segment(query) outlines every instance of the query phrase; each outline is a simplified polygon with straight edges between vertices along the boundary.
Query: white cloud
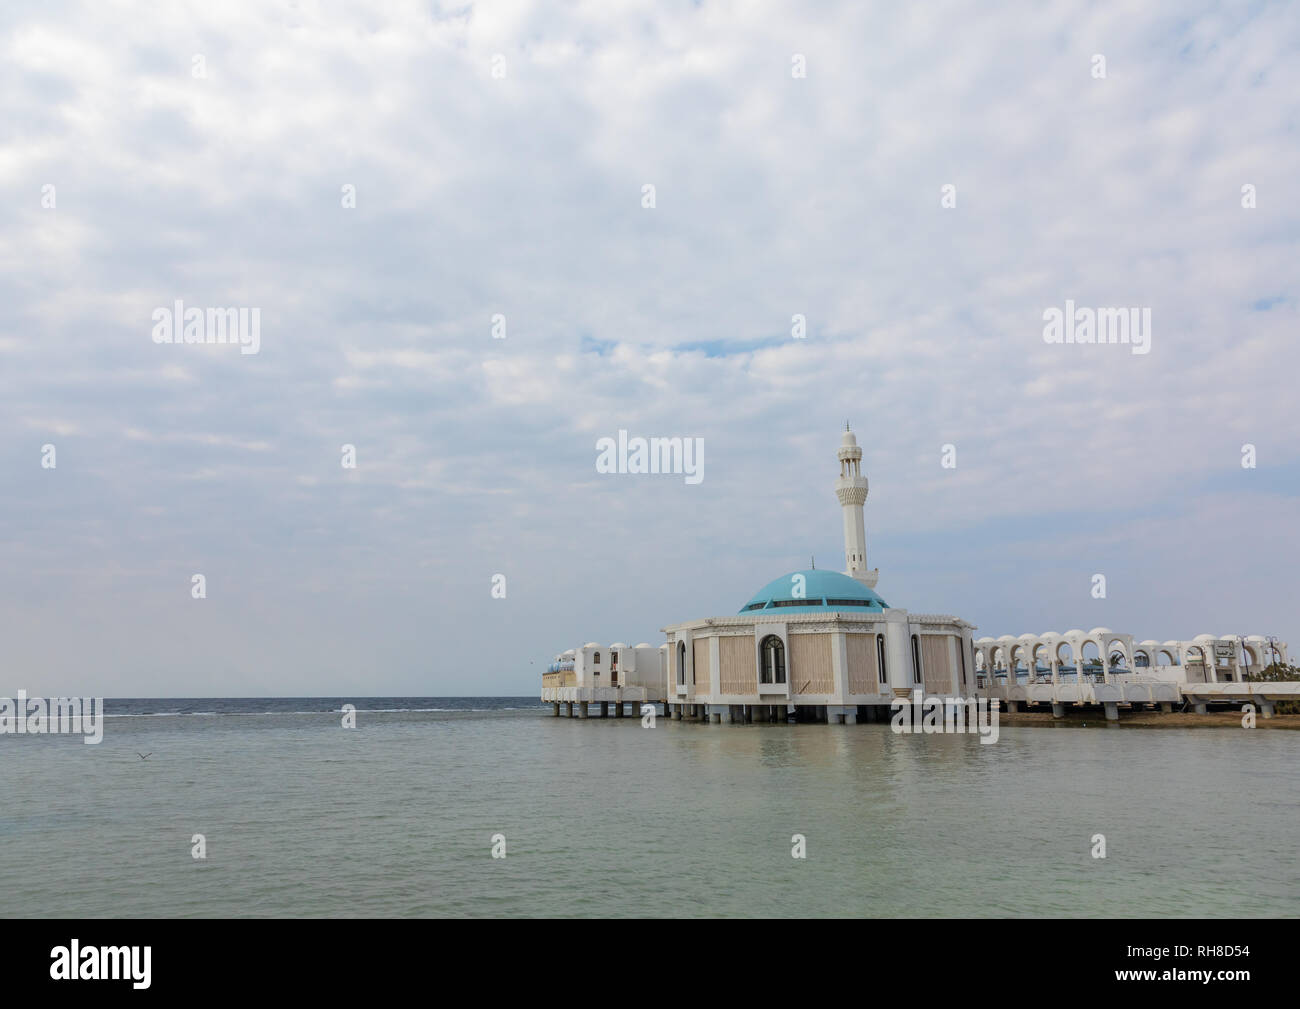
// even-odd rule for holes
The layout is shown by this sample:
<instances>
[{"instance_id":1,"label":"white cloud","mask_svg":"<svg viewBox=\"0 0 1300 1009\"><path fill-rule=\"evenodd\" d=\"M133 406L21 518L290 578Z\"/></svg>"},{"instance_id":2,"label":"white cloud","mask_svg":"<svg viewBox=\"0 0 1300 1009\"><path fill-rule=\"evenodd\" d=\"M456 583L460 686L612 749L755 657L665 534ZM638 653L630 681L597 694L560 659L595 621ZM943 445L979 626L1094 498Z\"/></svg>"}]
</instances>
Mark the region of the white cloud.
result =
<instances>
[{"instance_id":1,"label":"white cloud","mask_svg":"<svg viewBox=\"0 0 1300 1009\"><path fill-rule=\"evenodd\" d=\"M832 483L836 432L847 417L863 437L872 492L867 519L886 597L920 611L951 609L1000 632L1089 623L1050 569L1000 568L1008 552L1050 558L1064 541L1139 575L1181 535L1206 536L1211 514L1268 542L1272 563L1235 569L1228 538L1195 568L1284 636L1295 630L1274 607L1300 554L1280 517L1297 496L1297 257L1296 132L1300 15L1285 3L1232 11L1165 4L1136 11L1078 3L997 11L969 4L821 5L797 17L783 4L519 4L456 6L176 5L141 16L86 2L10 13L0 77L0 354L0 460L14 493L0 503L0 521L53 556L0 545L0 600L15 612L15 646L35 679L99 667L108 693L221 692L226 668L283 693L344 691L378 653L395 663L375 689L432 693L467 689L452 673L473 664L486 690L531 692L526 660L589 638L651 640L663 622L736 608L757 583L841 547ZM706 438L705 484L604 478L594 472L594 438L618 431ZM149 312L173 301L262 308L262 353L153 345ZM1044 344L1042 311L1069 298L1081 305L1152 308L1152 353ZM213 582L220 615L174 636L150 617L197 564L225 566ZM1180 632L1199 596L1164 602L1157 583L1106 622L1162 639ZM150 631L159 640L106 661L109 625ZM58 630L49 597L87 629L84 653ZM59 436L59 469L43 472L32 445ZM486 578L498 570L512 577L509 601L493 607ZM283 614L291 638L247 614L270 607ZM1240 470L1244 441L1260 444L1260 470ZM958 470L939 469L942 444L958 445ZM358 446L359 470L339 467L343 443ZM808 340L790 339L792 314L808 317ZM413 598L426 618L417 632L404 623ZM957 186L957 209L940 208L940 186ZM1104 82L1088 74L1095 52L1108 57ZM807 56L807 79L790 78L793 53ZM1258 209L1240 207L1244 183L1258 187ZM639 206L645 182L657 186L657 209ZM507 317L508 339L490 338L495 313ZM40 207L44 184L57 186L57 209ZM343 185L356 186L357 208L341 207Z\"/></svg>"}]
</instances>

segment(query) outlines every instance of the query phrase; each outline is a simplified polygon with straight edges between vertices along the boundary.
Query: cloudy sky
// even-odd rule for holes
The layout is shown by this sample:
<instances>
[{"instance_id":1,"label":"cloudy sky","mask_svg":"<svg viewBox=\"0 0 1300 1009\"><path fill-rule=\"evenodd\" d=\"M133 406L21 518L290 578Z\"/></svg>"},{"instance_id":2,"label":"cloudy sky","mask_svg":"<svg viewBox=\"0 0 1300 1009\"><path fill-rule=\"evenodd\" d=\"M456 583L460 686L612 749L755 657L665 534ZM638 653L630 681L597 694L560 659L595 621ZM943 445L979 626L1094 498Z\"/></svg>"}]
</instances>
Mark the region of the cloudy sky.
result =
<instances>
[{"instance_id":1,"label":"cloudy sky","mask_svg":"<svg viewBox=\"0 0 1300 1009\"><path fill-rule=\"evenodd\" d=\"M209 695L532 694L551 655L587 640L660 643L665 623L735 612L762 583L798 567L844 567L834 453L846 418L864 446L869 557L887 602L921 613L955 613L992 635L1103 626L1161 640L1198 634L1275 634L1295 644L1300 480L1297 317L1300 222L1300 7L1284 3L1017 4L893 3L71 3L43 0L0 13L0 694ZM597 473L595 442L618 432L704 438L704 479ZM258 308L261 350L153 342L153 312L180 299L188 306ZM1045 310L1076 305L1151 309L1151 350L1044 342Z\"/></svg>"}]
</instances>

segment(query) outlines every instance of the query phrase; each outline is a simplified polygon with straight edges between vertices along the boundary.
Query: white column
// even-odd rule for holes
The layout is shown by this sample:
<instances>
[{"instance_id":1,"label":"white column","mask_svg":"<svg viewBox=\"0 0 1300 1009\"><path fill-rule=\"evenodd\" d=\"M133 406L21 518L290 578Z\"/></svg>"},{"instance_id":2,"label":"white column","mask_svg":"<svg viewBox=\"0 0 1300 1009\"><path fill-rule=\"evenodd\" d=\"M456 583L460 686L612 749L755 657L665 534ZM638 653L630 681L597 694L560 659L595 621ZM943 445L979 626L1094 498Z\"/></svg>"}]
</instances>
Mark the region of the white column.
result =
<instances>
[{"instance_id":1,"label":"white column","mask_svg":"<svg viewBox=\"0 0 1300 1009\"><path fill-rule=\"evenodd\" d=\"M913 678L910 645L910 627L906 612L892 609L886 611L885 638L888 677L890 692L897 688L902 688L910 692L914 685Z\"/></svg>"},{"instance_id":2,"label":"white column","mask_svg":"<svg viewBox=\"0 0 1300 1009\"><path fill-rule=\"evenodd\" d=\"M849 694L846 631L837 631L831 634L833 678L833 687L836 703L844 704Z\"/></svg>"}]
</instances>

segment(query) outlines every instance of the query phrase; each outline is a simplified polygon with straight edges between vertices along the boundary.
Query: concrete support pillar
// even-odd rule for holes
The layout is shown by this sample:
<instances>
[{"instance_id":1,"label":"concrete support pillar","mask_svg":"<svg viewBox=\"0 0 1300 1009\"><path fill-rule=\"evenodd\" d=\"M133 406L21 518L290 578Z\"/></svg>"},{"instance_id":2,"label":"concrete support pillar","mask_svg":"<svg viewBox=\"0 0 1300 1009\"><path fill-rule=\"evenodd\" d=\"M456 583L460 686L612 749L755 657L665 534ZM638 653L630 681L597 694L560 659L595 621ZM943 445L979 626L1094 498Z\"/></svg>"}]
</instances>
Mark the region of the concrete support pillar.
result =
<instances>
[{"instance_id":1,"label":"concrete support pillar","mask_svg":"<svg viewBox=\"0 0 1300 1009\"><path fill-rule=\"evenodd\" d=\"M1118 722L1119 718L1118 706L1117 702L1108 702L1103 704L1106 721Z\"/></svg>"},{"instance_id":2,"label":"concrete support pillar","mask_svg":"<svg viewBox=\"0 0 1300 1009\"><path fill-rule=\"evenodd\" d=\"M608 718L608 706L609 702L602 701L600 704L600 718Z\"/></svg>"},{"instance_id":3,"label":"concrete support pillar","mask_svg":"<svg viewBox=\"0 0 1300 1009\"><path fill-rule=\"evenodd\" d=\"M749 705L743 705L744 720L745 724L752 724L753 720L753 707Z\"/></svg>"},{"instance_id":4,"label":"concrete support pillar","mask_svg":"<svg viewBox=\"0 0 1300 1009\"><path fill-rule=\"evenodd\" d=\"M711 710L710 714L711 716L710 720L714 724L721 724L722 716L721 706L713 706L711 707L717 710Z\"/></svg>"},{"instance_id":5,"label":"concrete support pillar","mask_svg":"<svg viewBox=\"0 0 1300 1009\"><path fill-rule=\"evenodd\" d=\"M1009 713L1015 713L1019 711L1020 702L1013 700L1007 700L1007 709Z\"/></svg>"},{"instance_id":6,"label":"concrete support pillar","mask_svg":"<svg viewBox=\"0 0 1300 1009\"><path fill-rule=\"evenodd\" d=\"M614 702L615 718L623 718L625 713L624 710L624 702L620 701Z\"/></svg>"},{"instance_id":7,"label":"concrete support pillar","mask_svg":"<svg viewBox=\"0 0 1300 1009\"><path fill-rule=\"evenodd\" d=\"M856 706L845 707L843 718L844 724L851 725L857 725L859 720Z\"/></svg>"},{"instance_id":8,"label":"concrete support pillar","mask_svg":"<svg viewBox=\"0 0 1300 1009\"><path fill-rule=\"evenodd\" d=\"M1207 705L1203 702L1197 702L1193 704L1193 711L1198 714L1207 714Z\"/></svg>"},{"instance_id":9,"label":"concrete support pillar","mask_svg":"<svg viewBox=\"0 0 1300 1009\"><path fill-rule=\"evenodd\" d=\"M683 717L682 712L683 705L679 704L671 705L672 711L672 719L680 721Z\"/></svg>"},{"instance_id":10,"label":"concrete support pillar","mask_svg":"<svg viewBox=\"0 0 1300 1009\"><path fill-rule=\"evenodd\" d=\"M553 705L553 717L559 717L560 713L560 704L556 701Z\"/></svg>"},{"instance_id":11,"label":"concrete support pillar","mask_svg":"<svg viewBox=\"0 0 1300 1009\"><path fill-rule=\"evenodd\" d=\"M1274 701L1268 700L1261 698L1256 698L1255 701L1263 718L1268 719L1272 718L1274 714Z\"/></svg>"},{"instance_id":12,"label":"concrete support pillar","mask_svg":"<svg viewBox=\"0 0 1300 1009\"><path fill-rule=\"evenodd\" d=\"M1054 718L1063 718L1065 715L1065 708L1063 703L1052 702L1052 713Z\"/></svg>"},{"instance_id":13,"label":"concrete support pillar","mask_svg":"<svg viewBox=\"0 0 1300 1009\"><path fill-rule=\"evenodd\" d=\"M589 717L589 702L585 701L581 701L579 704L579 718L585 719Z\"/></svg>"},{"instance_id":14,"label":"concrete support pillar","mask_svg":"<svg viewBox=\"0 0 1300 1009\"><path fill-rule=\"evenodd\" d=\"M567 707L566 715L570 718L574 717L574 707L573 702L566 702L566 709Z\"/></svg>"},{"instance_id":15,"label":"concrete support pillar","mask_svg":"<svg viewBox=\"0 0 1300 1009\"><path fill-rule=\"evenodd\" d=\"M1160 702L1159 706L1161 713L1171 713L1173 707L1171 702Z\"/></svg>"}]
</instances>

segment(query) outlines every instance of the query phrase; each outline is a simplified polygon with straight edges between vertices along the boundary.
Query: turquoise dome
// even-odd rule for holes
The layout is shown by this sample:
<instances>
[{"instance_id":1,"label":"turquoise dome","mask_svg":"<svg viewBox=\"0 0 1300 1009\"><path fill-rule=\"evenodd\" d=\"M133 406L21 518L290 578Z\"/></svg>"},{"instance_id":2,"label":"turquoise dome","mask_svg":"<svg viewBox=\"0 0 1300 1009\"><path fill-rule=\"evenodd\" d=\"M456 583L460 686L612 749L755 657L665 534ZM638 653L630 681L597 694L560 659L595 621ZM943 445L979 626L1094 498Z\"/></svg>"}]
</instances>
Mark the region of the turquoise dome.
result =
<instances>
[{"instance_id":1,"label":"turquoise dome","mask_svg":"<svg viewBox=\"0 0 1300 1009\"><path fill-rule=\"evenodd\" d=\"M790 613L843 611L854 612L880 611L888 607L884 600L866 585L842 573L823 570L805 570L790 573L771 582L758 591L740 611L740 615L763 611L767 612L778 611ZM794 592L802 576L803 597L796 597Z\"/></svg>"}]
</instances>

